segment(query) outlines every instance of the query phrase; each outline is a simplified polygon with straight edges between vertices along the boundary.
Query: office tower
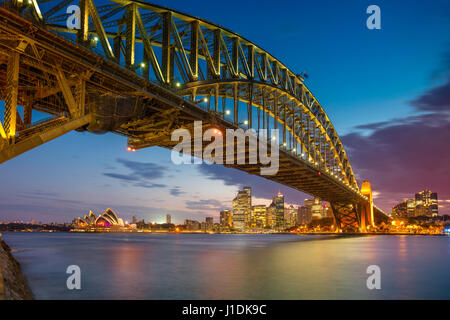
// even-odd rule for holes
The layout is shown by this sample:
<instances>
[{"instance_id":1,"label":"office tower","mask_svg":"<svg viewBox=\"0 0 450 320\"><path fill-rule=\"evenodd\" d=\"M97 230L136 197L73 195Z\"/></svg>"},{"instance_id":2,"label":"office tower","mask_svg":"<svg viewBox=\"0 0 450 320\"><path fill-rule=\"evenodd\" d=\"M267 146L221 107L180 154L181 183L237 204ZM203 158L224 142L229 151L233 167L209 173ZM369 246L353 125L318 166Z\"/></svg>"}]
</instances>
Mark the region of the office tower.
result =
<instances>
[{"instance_id":1,"label":"office tower","mask_svg":"<svg viewBox=\"0 0 450 320\"><path fill-rule=\"evenodd\" d=\"M185 220L184 226L185 224L185 229L191 231L196 231L201 229L201 225L200 222L193 220Z\"/></svg>"},{"instance_id":2,"label":"office tower","mask_svg":"<svg viewBox=\"0 0 450 320\"><path fill-rule=\"evenodd\" d=\"M167 214L166 217L166 222L167 224L171 224L172 223L171 218L171 214Z\"/></svg>"},{"instance_id":3,"label":"office tower","mask_svg":"<svg viewBox=\"0 0 450 320\"><path fill-rule=\"evenodd\" d=\"M138 220L137 222L137 216L132 216L132 224L137 224Z\"/></svg>"},{"instance_id":4,"label":"office tower","mask_svg":"<svg viewBox=\"0 0 450 320\"><path fill-rule=\"evenodd\" d=\"M293 227L297 225L297 219L298 209L294 208L293 204L292 206L291 204L290 207L285 210L285 226L288 227Z\"/></svg>"},{"instance_id":5,"label":"office tower","mask_svg":"<svg viewBox=\"0 0 450 320\"><path fill-rule=\"evenodd\" d=\"M311 199L306 199L305 202L305 206L310 208L312 217L312 221L313 220L321 219L323 213L322 206L320 198L316 198L318 197Z\"/></svg>"},{"instance_id":6,"label":"office tower","mask_svg":"<svg viewBox=\"0 0 450 320\"><path fill-rule=\"evenodd\" d=\"M232 214L233 213L229 210L225 210L220 212L220 224L222 228L231 229L233 225Z\"/></svg>"},{"instance_id":7,"label":"office tower","mask_svg":"<svg viewBox=\"0 0 450 320\"><path fill-rule=\"evenodd\" d=\"M272 203L274 204L276 208L275 223L275 227L279 229L283 229L285 228L284 219L284 210L285 212L284 205L284 197L281 193L280 190L277 195L273 199Z\"/></svg>"},{"instance_id":8,"label":"office tower","mask_svg":"<svg viewBox=\"0 0 450 320\"><path fill-rule=\"evenodd\" d=\"M297 222L299 225L304 224L309 224L312 220L312 213L311 206L300 206L298 209L298 217Z\"/></svg>"},{"instance_id":9,"label":"office tower","mask_svg":"<svg viewBox=\"0 0 450 320\"><path fill-rule=\"evenodd\" d=\"M247 187L242 191L239 191L237 195L233 201L233 228L237 230L242 232L246 230L248 225L249 217L251 221L251 188Z\"/></svg>"},{"instance_id":10,"label":"office tower","mask_svg":"<svg viewBox=\"0 0 450 320\"><path fill-rule=\"evenodd\" d=\"M252 215L254 223L253 227L260 228L264 228L268 225L267 212L267 207L264 205L256 205L252 207L252 211L253 211Z\"/></svg>"},{"instance_id":11,"label":"office tower","mask_svg":"<svg viewBox=\"0 0 450 320\"><path fill-rule=\"evenodd\" d=\"M272 202L269 207L267 207L266 217L267 223L267 227L272 228L274 228L276 224L276 219L277 209L275 203Z\"/></svg>"},{"instance_id":12,"label":"office tower","mask_svg":"<svg viewBox=\"0 0 450 320\"><path fill-rule=\"evenodd\" d=\"M415 194L415 197L416 207L419 207L415 215L417 216L421 215L432 216L437 216L438 214L438 194L427 189L424 190Z\"/></svg>"},{"instance_id":13,"label":"office tower","mask_svg":"<svg viewBox=\"0 0 450 320\"><path fill-rule=\"evenodd\" d=\"M205 221L206 223L206 229L209 230L213 230L214 224L214 218L212 217L206 217Z\"/></svg>"}]
</instances>

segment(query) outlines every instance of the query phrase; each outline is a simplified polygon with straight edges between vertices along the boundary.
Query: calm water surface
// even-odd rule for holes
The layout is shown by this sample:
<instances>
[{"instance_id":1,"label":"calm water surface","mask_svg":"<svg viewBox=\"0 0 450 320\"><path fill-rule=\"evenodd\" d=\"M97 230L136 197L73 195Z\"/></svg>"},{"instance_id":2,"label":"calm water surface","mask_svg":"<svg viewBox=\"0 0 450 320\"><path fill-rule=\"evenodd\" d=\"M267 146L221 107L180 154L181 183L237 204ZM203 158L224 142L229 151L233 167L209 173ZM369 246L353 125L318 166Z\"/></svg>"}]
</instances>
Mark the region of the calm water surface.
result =
<instances>
[{"instance_id":1,"label":"calm water surface","mask_svg":"<svg viewBox=\"0 0 450 320\"><path fill-rule=\"evenodd\" d=\"M36 299L450 299L450 237L383 236L340 238L320 236L268 235L152 234L81 234L59 233L4 233L3 238L16 251L14 255L19 260ZM82 275L82 290L69 291L66 287L66 268L70 265L79 265ZM378 265L381 269L381 290L368 290L366 284L366 268L370 265Z\"/></svg>"}]
</instances>

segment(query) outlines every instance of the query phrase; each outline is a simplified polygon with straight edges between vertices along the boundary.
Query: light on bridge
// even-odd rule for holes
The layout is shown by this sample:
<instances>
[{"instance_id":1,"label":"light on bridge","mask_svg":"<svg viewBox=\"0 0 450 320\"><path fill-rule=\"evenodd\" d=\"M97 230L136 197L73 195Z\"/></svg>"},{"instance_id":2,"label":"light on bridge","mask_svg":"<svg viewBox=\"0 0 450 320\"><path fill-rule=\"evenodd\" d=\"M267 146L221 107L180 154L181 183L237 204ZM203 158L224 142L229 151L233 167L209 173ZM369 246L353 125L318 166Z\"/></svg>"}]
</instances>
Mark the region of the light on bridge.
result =
<instances>
[{"instance_id":1,"label":"light on bridge","mask_svg":"<svg viewBox=\"0 0 450 320\"><path fill-rule=\"evenodd\" d=\"M231 114L230 110L226 110L225 113L226 115L230 115Z\"/></svg>"},{"instance_id":2,"label":"light on bridge","mask_svg":"<svg viewBox=\"0 0 450 320\"><path fill-rule=\"evenodd\" d=\"M222 131L216 128L214 128L213 133L218 135L222 135Z\"/></svg>"},{"instance_id":3,"label":"light on bridge","mask_svg":"<svg viewBox=\"0 0 450 320\"><path fill-rule=\"evenodd\" d=\"M181 85L181 83L180 82L176 82L175 86L176 84L176 87L180 87Z\"/></svg>"},{"instance_id":4,"label":"light on bridge","mask_svg":"<svg viewBox=\"0 0 450 320\"><path fill-rule=\"evenodd\" d=\"M245 120L244 123L246 125L248 125L248 120Z\"/></svg>"},{"instance_id":5,"label":"light on bridge","mask_svg":"<svg viewBox=\"0 0 450 320\"><path fill-rule=\"evenodd\" d=\"M132 152L136 152L136 149L132 147L128 146L127 149L127 151Z\"/></svg>"}]
</instances>

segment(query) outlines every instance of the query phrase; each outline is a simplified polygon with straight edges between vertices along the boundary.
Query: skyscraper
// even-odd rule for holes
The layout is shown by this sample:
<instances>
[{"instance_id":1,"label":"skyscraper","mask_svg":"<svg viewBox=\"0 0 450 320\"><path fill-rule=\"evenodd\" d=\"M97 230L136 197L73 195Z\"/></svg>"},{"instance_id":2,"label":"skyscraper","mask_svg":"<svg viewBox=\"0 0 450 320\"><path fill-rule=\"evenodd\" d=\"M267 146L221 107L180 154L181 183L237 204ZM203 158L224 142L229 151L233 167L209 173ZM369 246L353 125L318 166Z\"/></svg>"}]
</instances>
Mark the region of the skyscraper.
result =
<instances>
[{"instance_id":1,"label":"skyscraper","mask_svg":"<svg viewBox=\"0 0 450 320\"><path fill-rule=\"evenodd\" d=\"M272 228L274 228L276 223L276 212L277 214L276 206L274 202L272 202L267 209L266 215L267 217L267 227Z\"/></svg>"},{"instance_id":2,"label":"skyscraper","mask_svg":"<svg viewBox=\"0 0 450 320\"><path fill-rule=\"evenodd\" d=\"M427 189L424 190L415 194L415 201L416 207L420 205L421 210L417 210L416 216L420 215L437 216L438 214L438 194ZM417 214L420 213L422 214Z\"/></svg>"},{"instance_id":3,"label":"skyscraper","mask_svg":"<svg viewBox=\"0 0 450 320\"><path fill-rule=\"evenodd\" d=\"M171 224L172 223L171 218L171 214L167 214L166 217L166 222L167 224Z\"/></svg>"},{"instance_id":4,"label":"skyscraper","mask_svg":"<svg viewBox=\"0 0 450 320\"><path fill-rule=\"evenodd\" d=\"M233 227L232 212L229 210L224 210L220 212L220 224L222 228L230 229Z\"/></svg>"},{"instance_id":5,"label":"skyscraper","mask_svg":"<svg viewBox=\"0 0 450 320\"><path fill-rule=\"evenodd\" d=\"M264 228L268 225L267 212L267 207L264 205L256 205L252 207L252 211L253 211L252 215L254 222L254 226L252 227L260 228Z\"/></svg>"},{"instance_id":6,"label":"skyscraper","mask_svg":"<svg viewBox=\"0 0 450 320\"><path fill-rule=\"evenodd\" d=\"M273 202L271 202L275 205L276 209L275 226L275 227L281 229L285 228L284 219L284 213L285 209L284 208L284 196L282 195L280 191L279 191L276 197L273 198Z\"/></svg>"},{"instance_id":7,"label":"skyscraper","mask_svg":"<svg viewBox=\"0 0 450 320\"><path fill-rule=\"evenodd\" d=\"M292 206L291 204L289 208L285 210L285 226L288 227L294 227L297 223L297 217L298 209L294 208L293 204Z\"/></svg>"},{"instance_id":8,"label":"skyscraper","mask_svg":"<svg viewBox=\"0 0 450 320\"><path fill-rule=\"evenodd\" d=\"M298 216L297 223L300 224L308 224L311 222L312 218L312 211L310 206L300 206L298 209Z\"/></svg>"},{"instance_id":9,"label":"skyscraper","mask_svg":"<svg viewBox=\"0 0 450 320\"><path fill-rule=\"evenodd\" d=\"M206 230L213 230L214 224L214 218L212 217L206 217L205 221L206 223Z\"/></svg>"},{"instance_id":10,"label":"skyscraper","mask_svg":"<svg viewBox=\"0 0 450 320\"><path fill-rule=\"evenodd\" d=\"M241 232L247 230L248 221L251 220L251 188L245 187L243 191L239 191L237 195L233 201L233 228Z\"/></svg>"},{"instance_id":11,"label":"skyscraper","mask_svg":"<svg viewBox=\"0 0 450 320\"><path fill-rule=\"evenodd\" d=\"M318 197L311 199L306 199L305 202L305 206L310 208L312 217L312 220L322 219L322 207L320 198L316 198Z\"/></svg>"}]
</instances>

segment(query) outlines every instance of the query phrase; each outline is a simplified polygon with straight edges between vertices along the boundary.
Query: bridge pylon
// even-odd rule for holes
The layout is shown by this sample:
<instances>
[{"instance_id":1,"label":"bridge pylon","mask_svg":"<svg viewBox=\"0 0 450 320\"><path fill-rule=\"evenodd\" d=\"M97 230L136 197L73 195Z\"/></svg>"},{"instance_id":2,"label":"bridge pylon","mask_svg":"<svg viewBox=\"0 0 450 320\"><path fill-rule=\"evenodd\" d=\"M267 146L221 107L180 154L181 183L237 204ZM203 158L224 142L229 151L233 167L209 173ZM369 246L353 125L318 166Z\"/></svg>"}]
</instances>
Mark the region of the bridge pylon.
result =
<instances>
[{"instance_id":1,"label":"bridge pylon","mask_svg":"<svg viewBox=\"0 0 450 320\"><path fill-rule=\"evenodd\" d=\"M361 204L360 213L361 220L360 227L360 232L367 232L368 228L371 228L375 226L374 214L373 201L372 191L370 182L366 180L362 182L361 190L361 194L367 198L367 201Z\"/></svg>"}]
</instances>

